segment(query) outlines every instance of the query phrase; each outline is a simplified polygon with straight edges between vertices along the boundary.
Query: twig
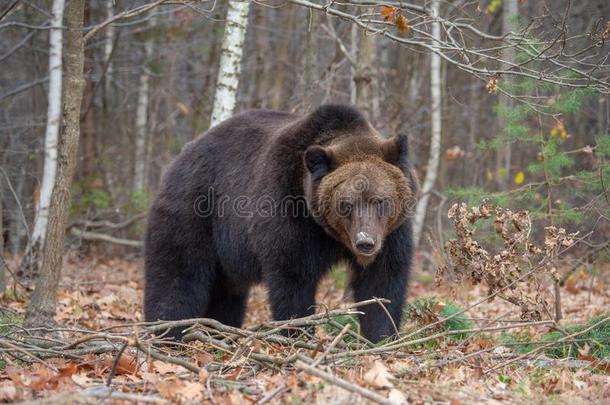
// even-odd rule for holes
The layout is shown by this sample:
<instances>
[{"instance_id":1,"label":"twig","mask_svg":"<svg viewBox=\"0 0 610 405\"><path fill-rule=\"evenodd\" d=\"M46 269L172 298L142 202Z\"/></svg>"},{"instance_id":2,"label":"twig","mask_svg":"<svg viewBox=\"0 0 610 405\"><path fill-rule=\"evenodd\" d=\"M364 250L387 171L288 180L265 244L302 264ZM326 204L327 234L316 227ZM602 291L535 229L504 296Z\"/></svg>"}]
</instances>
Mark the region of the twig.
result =
<instances>
[{"instance_id":1,"label":"twig","mask_svg":"<svg viewBox=\"0 0 610 405\"><path fill-rule=\"evenodd\" d=\"M143 244L141 241L119 238L104 234L101 233L84 231L74 227L70 229L71 234L83 239L88 240L97 241L101 241L127 246L139 248L143 246Z\"/></svg>"},{"instance_id":2,"label":"twig","mask_svg":"<svg viewBox=\"0 0 610 405\"><path fill-rule=\"evenodd\" d=\"M288 389L286 385L287 384L282 384L267 394L257 402L257 405L262 405L270 401L275 397Z\"/></svg>"},{"instance_id":3,"label":"twig","mask_svg":"<svg viewBox=\"0 0 610 405\"><path fill-rule=\"evenodd\" d=\"M120 349L113 362L112 367L106 381L106 386L110 387L113 378L116 372L117 367L119 363L121 357L124 352L128 346L128 341L126 341L122 346Z\"/></svg>"},{"instance_id":4,"label":"twig","mask_svg":"<svg viewBox=\"0 0 610 405\"><path fill-rule=\"evenodd\" d=\"M356 393L367 399L379 404L388 405L396 405L393 401L372 391L349 382L338 377L332 375L317 368L307 364L299 360L295 364L296 368L314 376L318 377L332 384L351 392Z\"/></svg>"}]
</instances>

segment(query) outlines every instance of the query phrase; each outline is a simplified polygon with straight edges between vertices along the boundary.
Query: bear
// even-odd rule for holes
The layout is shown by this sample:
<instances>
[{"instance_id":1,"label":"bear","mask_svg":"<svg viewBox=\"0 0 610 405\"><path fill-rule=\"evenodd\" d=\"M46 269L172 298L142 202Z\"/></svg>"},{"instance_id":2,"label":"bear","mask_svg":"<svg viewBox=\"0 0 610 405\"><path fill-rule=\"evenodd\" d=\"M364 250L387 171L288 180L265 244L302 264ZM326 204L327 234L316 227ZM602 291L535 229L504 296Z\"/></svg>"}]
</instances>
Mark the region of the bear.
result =
<instances>
[{"instance_id":1,"label":"bear","mask_svg":"<svg viewBox=\"0 0 610 405\"><path fill-rule=\"evenodd\" d=\"M285 320L314 314L316 287L334 263L348 263L350 288L356 301L385 297L391 302L383 309L378 303L362 307L359 319L361 334L373 343L393 335L401 321L412 257L412 234L411 215L418 191L418 180L408 158L408 139L403 133L388 139L382 138L356 107L329 103L305 115L261 109L243 112L219 124L186 145L164 174L161 187L150 209L145 237L145 271L144 316L146 321L212 318L226 325L240 327L244 320L249 290L256 283L265 283L274 320ZM167 333L178 340L183 336L181 330L171 330Z\"/></svg>"}]
</instances>

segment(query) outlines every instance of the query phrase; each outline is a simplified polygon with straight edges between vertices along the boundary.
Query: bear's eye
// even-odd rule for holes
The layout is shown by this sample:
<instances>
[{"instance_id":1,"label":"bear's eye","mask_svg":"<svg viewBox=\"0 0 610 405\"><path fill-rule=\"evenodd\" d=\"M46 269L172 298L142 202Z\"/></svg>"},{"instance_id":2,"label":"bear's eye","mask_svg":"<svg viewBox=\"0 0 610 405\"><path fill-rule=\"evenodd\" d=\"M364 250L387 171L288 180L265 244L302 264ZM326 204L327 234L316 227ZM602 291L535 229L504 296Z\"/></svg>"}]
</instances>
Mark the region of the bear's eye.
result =
<instances>
[{"instance_id":1,"label":"bear's eye","mask_svg":"<svg viewBox=\"0 0 610 405\"><path fill-rule=\"evenodd\" d=\"M343 217L347 217L351 215L352 209L353 208L351 202L343 200L339 202L338 213L338 214Z\"/></svg>"},{"instance_id":2,"label":"bear's eye","mask_svg":"<svg viewBox=\"0 0 610 405\"><path fill-rule=\"evenodd\" d=\"M377 210L377 214L380 216L384 216L389 215L390 211L390 207L389 200L384 198L377 198L373 200L372 199L372 203L376 210Z\"/></svg>"}]
</instances>

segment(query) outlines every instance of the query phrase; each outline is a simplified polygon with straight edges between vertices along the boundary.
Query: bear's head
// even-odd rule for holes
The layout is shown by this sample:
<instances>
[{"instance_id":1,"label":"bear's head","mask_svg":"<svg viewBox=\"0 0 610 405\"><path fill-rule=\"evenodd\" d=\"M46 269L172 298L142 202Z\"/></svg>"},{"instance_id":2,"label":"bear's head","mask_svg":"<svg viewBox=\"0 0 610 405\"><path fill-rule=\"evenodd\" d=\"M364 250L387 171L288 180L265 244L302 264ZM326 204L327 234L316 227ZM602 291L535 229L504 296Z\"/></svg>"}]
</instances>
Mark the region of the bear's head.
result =
<instances>
[{"instance_id":1,"label":"bear's head","mask_svg":"<svg viewBox=\"0 0 610 405\"><path fill-rule=\"evenodd\" d=\"M308 147L304 155L304 161L307 172L304 185L307 201L314 218L328 233L350 250L361 265L365 266L373 262L383 245L386 236L407 220L414 207L418 190L418 180L408 161L408 143L406 135L400 135L387 140L368 134L363 136L350 136L340 137L328 145L322 146L316 145Z\"/></svg>"}]
</instances>

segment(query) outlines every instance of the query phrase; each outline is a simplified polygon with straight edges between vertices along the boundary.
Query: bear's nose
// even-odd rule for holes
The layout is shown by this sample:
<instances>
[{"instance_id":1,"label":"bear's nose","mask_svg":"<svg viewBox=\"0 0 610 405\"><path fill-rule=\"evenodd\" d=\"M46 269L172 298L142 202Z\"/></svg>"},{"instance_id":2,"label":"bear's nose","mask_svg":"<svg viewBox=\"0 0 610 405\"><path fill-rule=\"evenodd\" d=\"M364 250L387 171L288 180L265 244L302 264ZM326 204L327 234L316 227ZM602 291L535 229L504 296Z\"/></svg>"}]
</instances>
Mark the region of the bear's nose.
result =
<instances>
[{"instance_id":1,"label":"bear's nose","mask_svg":"<svg viewBox=\"0 0 610 405\"><path fill-rule=\"evenodd\" d=\"M375 242L373 238L369 235L363 232L359 232L356 239L355 244L356 249L361 252L367 254L365 253L370 253L374 250Z\"/></svg>"}]
</instances>

